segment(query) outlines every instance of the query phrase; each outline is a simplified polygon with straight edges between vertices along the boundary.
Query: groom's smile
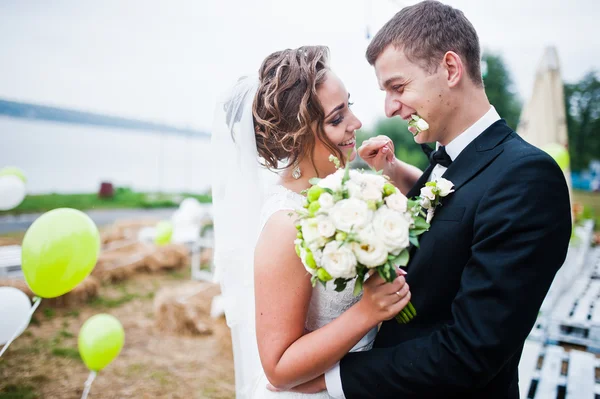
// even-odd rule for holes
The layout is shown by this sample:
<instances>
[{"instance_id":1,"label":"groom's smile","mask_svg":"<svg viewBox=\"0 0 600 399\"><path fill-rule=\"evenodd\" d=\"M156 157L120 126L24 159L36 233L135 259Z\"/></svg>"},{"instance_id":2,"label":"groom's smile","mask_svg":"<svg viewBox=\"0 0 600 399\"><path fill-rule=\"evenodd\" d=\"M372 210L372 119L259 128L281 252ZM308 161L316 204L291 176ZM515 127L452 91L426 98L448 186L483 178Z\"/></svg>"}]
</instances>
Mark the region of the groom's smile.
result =
<instances>
[{"instance_id":1,"label":"groom's smile","mask_svg":"<svg viewBox=\"0 0 600 399\"><path fill-rule=\"evenodd\" d=\"M427 121L430 126L429 130L425 130L414 136L416 132L410 131L417 143L424 143L438 141L440 133L443 131L441 123L450 112L449 89L445 77L446 70L438 65L436 68L429 68L411 61L402 49L389 45L379 56L374 64L376 74L381 90L386 91L385 106L386 117L398 116L406 121L410 121L413 115L417 115Z\"/></svg>"}]
</instances>

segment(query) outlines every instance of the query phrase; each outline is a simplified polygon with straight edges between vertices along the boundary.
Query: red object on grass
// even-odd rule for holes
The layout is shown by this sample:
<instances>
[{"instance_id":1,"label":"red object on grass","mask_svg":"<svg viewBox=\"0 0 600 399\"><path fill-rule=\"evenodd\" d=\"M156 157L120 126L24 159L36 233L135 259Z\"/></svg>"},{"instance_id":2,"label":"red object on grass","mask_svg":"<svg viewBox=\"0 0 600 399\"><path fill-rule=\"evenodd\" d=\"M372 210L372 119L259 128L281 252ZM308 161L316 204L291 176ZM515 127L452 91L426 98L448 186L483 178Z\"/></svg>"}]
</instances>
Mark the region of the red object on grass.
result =
<instances>
[{"instance_id":1,"label":"red object on grass","mask_svg":"<svg viewBox=\"0 0 600 399\"><path fill-rule=\"evenodd\" d=\"M98 193L98 197L101 198L113 198L114 196L114 187L112 183L108 182L102 182Z\"/></svg>"}]
</instances>

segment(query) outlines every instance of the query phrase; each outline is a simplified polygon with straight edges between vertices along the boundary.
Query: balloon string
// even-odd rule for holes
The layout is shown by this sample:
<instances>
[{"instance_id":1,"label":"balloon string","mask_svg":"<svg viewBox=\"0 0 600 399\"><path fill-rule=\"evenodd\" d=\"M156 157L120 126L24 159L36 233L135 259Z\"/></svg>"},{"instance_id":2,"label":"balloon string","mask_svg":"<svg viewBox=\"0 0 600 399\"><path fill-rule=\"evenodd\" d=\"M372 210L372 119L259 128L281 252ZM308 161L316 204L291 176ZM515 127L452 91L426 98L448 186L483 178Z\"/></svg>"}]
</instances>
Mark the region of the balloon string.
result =
<instances>
[{"instance_id":1,"label":"balloon string","mask_svg":"<svg viewBox=\"0 0 600 399\"><path fill-rule=\"evenodd\" d=\"M83 394L81 398L82 399L87 399L87 397L90 391L91 387L92 384L97 374L96 371L91 371L85 383L84 388Z\"/></svg>"},{"instance_id":2,"label":"balloon string","mask_svg":"<svg viewBox=\"0 0 600 399\"><path fill-rule=\"evenodd\" d=\"M29 314L24 323L18 328L17 329L14 334L11 338L4 346L0 352L0 357L2 356L12 342L17 338L21 331L25 329L28 325L33 314L39 305L41 301L41 297L34 297L34 304L30 310Z\"/></svg>"}]
</instances>

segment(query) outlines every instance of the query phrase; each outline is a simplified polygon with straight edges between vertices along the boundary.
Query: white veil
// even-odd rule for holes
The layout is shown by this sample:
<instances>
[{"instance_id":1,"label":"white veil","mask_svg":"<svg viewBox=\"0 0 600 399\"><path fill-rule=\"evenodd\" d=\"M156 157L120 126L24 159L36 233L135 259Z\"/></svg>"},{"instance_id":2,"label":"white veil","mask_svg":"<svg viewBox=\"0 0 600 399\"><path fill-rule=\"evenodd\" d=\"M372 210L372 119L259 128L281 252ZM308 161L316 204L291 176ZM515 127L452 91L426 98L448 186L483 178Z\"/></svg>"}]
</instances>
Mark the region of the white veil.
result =
<instances>
[{"instance_id":1,"label":"white veil","mask_svg":"<svg viewBox=\"0 0 600 399\"><path fill-rule=\"evenodd\" d=\"M249 398L252 393L254 385L262 372L256 341L254 289L253 276L255 244L258 238L261 209L267 187L274 182L276 175L261 165L256 147L255 132L252 113L252 106L259 82L257 76L240 78L229 93L217 103L211 141L211 146L217 169L212 178L212 190L214 217L215 247L214 257L215 271L215 279L220 283L227 323L231 330L235 372L236 398Z\"/></svg>"}]
</instances>

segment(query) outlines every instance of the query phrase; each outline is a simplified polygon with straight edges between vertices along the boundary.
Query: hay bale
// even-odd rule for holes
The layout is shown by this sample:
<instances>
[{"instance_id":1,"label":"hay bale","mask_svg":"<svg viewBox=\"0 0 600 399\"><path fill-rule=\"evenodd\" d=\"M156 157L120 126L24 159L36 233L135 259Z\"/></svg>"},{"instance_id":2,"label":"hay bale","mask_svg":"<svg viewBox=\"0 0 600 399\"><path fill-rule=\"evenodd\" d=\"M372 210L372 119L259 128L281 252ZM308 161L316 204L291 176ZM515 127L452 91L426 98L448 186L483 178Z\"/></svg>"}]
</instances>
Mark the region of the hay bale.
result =
<instances>
[{"instance_id":1,"label":"hay bale","mask_svg":"<svg viewBox=\"0 0 600 399\"><path fill-rule=\"evenodd\" d=\"M148 255L153 252L153 246L135 241L127 241L120 246L118 241L112 244L113 249L105 250L99 255L97 263L92 273L92 275L103 281L109 281L114 282L126 279L145 267L145 260Z\"/></svg>"},{"instance_id":2,"label":"hay bale","mask_svg":"<svg viewBox=\"0 0 600 399\"><path fill-rule=\"evenodd\" d=\"M148 271L152 272L177 269L189 265L190 260L189 257L189 251L183 244L169 244L167 245L155 247L154 251L147 255L145 259L145 266Z\"/></svg>"},{"instance_id":3,"label":"hay bale","mask_svg":"<svg viewBox=\"0 0 600 399\"><path fill-rule=\"evenodd\" d=\"M218 285L206 282L191 282L180 286L165 288L159 291L154 300L154 305L155 325L160 331L189 336L205 335L213 333L213 326L216 322L210 315L212 299L221 292Z\"/></svg>"},{"instance_id":4,"label":"hay bale","mask_svg":"<svg viewBox=\"0 0 600 399\"><path fill-rule=\"evenodd\" d=\"M97 297L100 285L97 279L92 276L89 276L72 290L64 295L54 298L42 299L42 305L53 307L69 307L83 304L96 297ZM20 279L0 279L0 286L8 286L16 288L22 291L32 299L35 295L24 280Z\"/></svg>"},{"instance_id":5,"label":"hay bale","mask_svg":"<svg viewBox=\"0 0 600 399\"><path fill-rule=\"evenodd\" d=\"M147 227L155 226L158 220L159 219L145 219L141 220L118 220L108 227L102 230L101 235L101 241L103 245L111 243L115 241L132 240L136 239L139 232L142 228Z\"/></svg>"}]
</instances>

